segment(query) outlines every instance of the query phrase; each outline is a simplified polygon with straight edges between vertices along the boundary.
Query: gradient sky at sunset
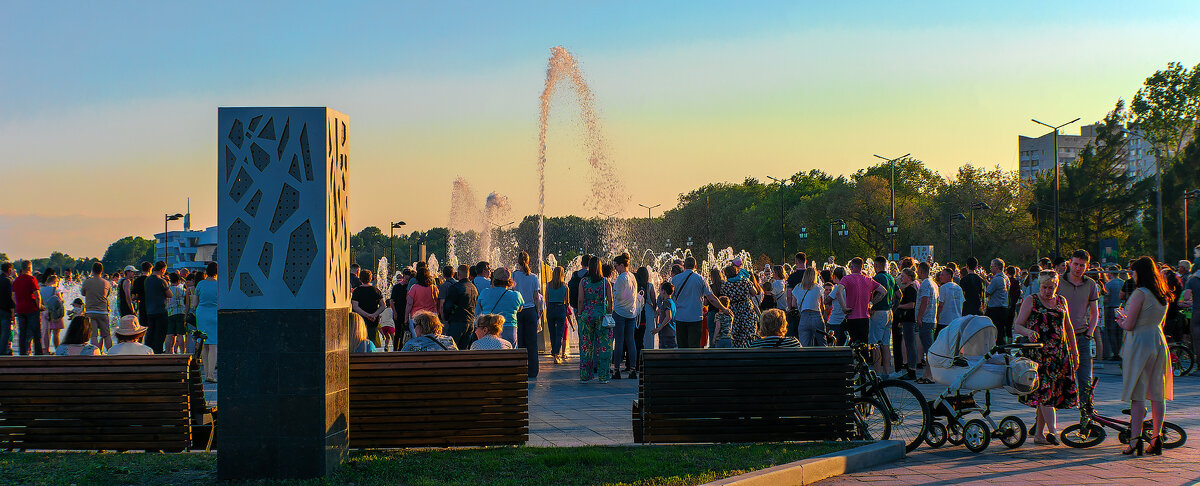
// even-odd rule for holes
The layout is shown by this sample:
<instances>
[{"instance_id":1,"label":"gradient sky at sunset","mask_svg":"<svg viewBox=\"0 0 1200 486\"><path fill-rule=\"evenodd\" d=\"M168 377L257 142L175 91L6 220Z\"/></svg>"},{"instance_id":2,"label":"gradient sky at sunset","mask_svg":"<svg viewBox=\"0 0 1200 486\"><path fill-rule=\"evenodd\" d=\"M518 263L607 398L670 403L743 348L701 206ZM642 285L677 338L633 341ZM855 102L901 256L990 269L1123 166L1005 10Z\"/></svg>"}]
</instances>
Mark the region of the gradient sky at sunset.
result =
<instances>
[{"instance_id":1,"label":"gradient sky at sunset","mask_svg":"<svg viewBox=\"0 0 1200 486\"><path fill-rule=\"evenodd\" d=\"M965 163L1016 169L1016 136L1043 133L1030 121L1098 120L1120 98L1131 98L1145 77L1174 60L1190 66L1200 61L1200 2L1090 2L814 2L621 2L469 2L4 2L0 30L0 251L14 258L45 257L55 248L76 256L101 256L107 244L121 237L161 231L163 213L181 211L190 196L194 227L215 224L217 106L329 106L351 117L350 226L354 230L403 218L412 230L446 225L451 182L461 174L481 196L493 190L509 196L517 217L536 211L537 113L550 46L563 45L576 55L594 92L613 163L632 196L626 216L645 215L635 203L674 205L679 195L707 182L782 175L815 168L842 175L875 163L872 153L899 155L910 152L947 176ZM584 165L577 111L565 89L557 97L550 130L547 205L549 214L581 213Z\"/></svg>"}]
</instances>

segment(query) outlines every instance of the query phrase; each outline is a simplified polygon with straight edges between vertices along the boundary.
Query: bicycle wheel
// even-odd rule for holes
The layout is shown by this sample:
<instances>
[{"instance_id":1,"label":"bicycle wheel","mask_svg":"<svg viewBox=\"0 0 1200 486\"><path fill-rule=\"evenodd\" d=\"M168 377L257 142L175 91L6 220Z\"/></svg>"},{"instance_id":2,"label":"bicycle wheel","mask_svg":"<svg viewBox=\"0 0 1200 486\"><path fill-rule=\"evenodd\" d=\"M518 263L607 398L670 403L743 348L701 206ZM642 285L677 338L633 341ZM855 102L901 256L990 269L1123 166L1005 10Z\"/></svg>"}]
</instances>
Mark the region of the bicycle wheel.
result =
<instances>
[{"instance_id":1,"label":"bicycle wheel","mask_svg":"<svg viewBox=\"0 0 1200 486\"><path fill-rule=\"evenodd\" d=\"M1163 422L1162 438L1163 444L1163 448L1168 449L1176 448L1182 446L1186 441L1187 436L1185 431L1177 425L1169 422ZM1149 430L1151 426L1147 425L1145 430Z\"/></svg>"},{"instance_id":2,"label":"bicycle wheel","mask_svg":"<svg viewBox=\"0 0 1200 486\"><path fill-rule=\"evenodd\" d=\"M892 439L904 441L908 452L915 450L924 439L931 417L930 406L921 392L913 385L907 382L892 379L882 381L872 389L871 395L881 403L889 413L888 417L891 423Z\"/></svg>"},{"instance_id":3,"label":"bicycle wheel","mask_svg":"<svg viewBox=\"0 0 1200 486\"><path fill-rule=\"evenodd\" d=\"M856 431L856 437L861 440L886 440L890 438L891 432L891 425L885 414L881 405L876 400L869 398L858 398L853 404L853 408Z\"/></svg>"},{"instance_id":4,"label":"bicycle wheel","mask_svg":"<svg viewBox=\"0 0 1200 486\"><path fill-rule=\"evenodd\" d=\"M1186 346L1179 344L1174 344L1169 347L1170 358L1174 376L1178 377L1186 375L1193 371L1195 364L1195 357L1192 351Z\"/></svg>"},{"instance_id":5,"label":"bicycle wheel","mask_svg":"<svg viewBox=\"0 0 1200 486\"><path fill-rule=\"evenodd\" d=\"M1095 424L1091 424L1088 430L1084 431L1080 424L1074 424L1065 428L1061 434L1061 441L1069 446L1076 448L1088 448L1102 443L1106 437L1106 432L1102 426Z\"/></svg>"}]
</instances>

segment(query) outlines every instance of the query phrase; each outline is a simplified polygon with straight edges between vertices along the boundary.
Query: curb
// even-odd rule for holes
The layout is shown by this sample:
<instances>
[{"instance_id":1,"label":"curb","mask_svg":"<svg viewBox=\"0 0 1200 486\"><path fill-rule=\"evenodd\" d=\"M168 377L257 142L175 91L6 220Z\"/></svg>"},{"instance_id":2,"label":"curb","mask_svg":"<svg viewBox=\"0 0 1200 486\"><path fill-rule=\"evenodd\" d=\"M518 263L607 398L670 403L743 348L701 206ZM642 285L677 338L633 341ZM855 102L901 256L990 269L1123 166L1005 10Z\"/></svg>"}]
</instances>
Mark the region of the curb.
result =
<instances>
[{"instance_id":1,"label":"curb","mask_svg":"<svg viewBox=\"0 0 1200 486\"><path fill-rule=\"evenodd\" d=\"M902 441L885 440L846 450L806 459L726 478L705 484L704 486L771 486L784 484L791 485L808 485L824 479L869 468L877 465L895 461L905 457L905 445Z\"/></svg>"}]
</instances>

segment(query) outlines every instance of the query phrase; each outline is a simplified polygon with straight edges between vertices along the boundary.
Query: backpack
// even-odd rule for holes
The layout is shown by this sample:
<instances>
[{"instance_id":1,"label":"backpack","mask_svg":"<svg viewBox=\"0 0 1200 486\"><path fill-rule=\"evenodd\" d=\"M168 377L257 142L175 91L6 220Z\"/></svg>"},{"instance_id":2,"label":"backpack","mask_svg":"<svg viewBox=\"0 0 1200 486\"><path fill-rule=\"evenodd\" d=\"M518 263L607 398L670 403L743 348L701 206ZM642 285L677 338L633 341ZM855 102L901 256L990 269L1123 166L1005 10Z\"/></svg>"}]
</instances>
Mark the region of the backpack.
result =
<instances>
[{"instance_id":1,"label":"backpack","mask_svg":"<svg viewBox=\"0 0 1200 486\"><path fill-rule=\"evenodd\" d=\"M575 309L579 308L579 294L578 290L580 282L582 281L582 277L586 275L586 271L582 275L577 271L571 278L568 283L567 295L571 307Z\"/></svg>"}]
</instances>

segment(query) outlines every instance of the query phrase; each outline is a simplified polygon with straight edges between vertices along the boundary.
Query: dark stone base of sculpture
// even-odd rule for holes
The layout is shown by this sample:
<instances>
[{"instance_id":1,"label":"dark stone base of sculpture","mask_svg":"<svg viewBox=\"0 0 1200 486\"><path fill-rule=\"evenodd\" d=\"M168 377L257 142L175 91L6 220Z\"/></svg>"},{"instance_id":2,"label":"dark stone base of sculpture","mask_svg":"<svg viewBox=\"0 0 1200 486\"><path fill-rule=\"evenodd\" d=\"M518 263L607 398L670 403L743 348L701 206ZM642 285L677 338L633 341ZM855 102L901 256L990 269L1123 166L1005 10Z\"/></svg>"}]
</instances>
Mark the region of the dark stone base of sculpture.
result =
<instances>
[{"instance_id":1,"label":"dark stone base of sculpture","mask_svg":"<svg viewBox=\"0 0 1200 486\"><path fill-rule=\"evenodd\" d=\"M332 474L346 457L348 440L348 308L321 310L222 310L218 316L218 418L217 429L218 477L222 480L249 479L305 479Z\"/></svg>"}]
</instances>

